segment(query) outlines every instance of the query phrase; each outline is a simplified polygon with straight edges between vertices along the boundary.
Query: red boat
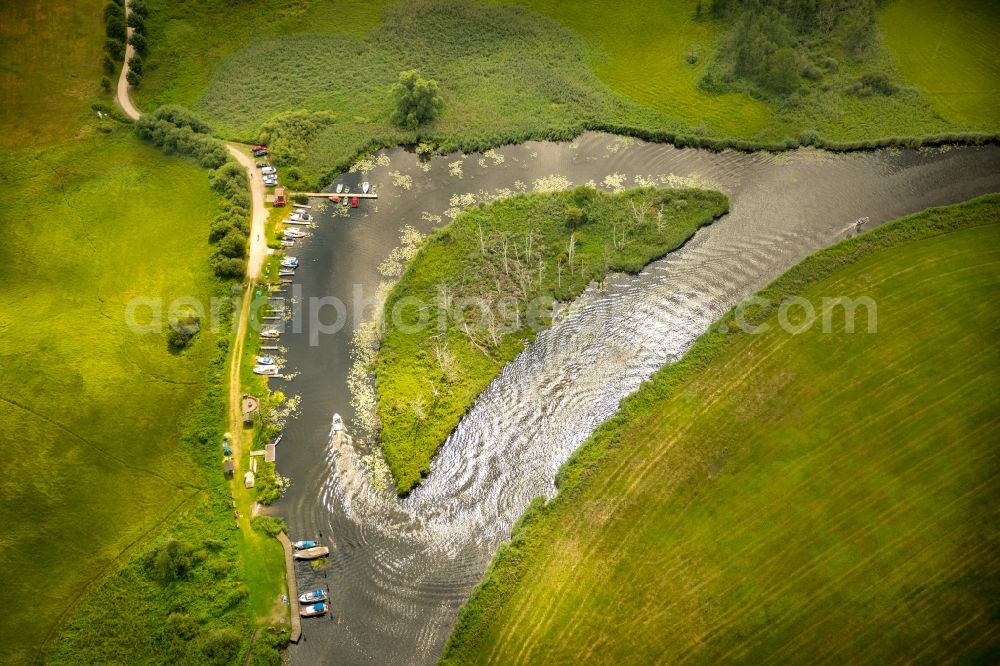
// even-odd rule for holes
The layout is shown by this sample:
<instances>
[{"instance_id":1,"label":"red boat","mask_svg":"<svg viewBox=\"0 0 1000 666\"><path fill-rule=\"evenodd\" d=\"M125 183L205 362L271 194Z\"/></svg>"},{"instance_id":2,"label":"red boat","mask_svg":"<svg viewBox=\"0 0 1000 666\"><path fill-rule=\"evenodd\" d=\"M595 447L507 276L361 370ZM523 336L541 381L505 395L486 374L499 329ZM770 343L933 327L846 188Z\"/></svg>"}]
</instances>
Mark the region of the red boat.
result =
<instances>
[{"instance_id":1,"label":"red boat","mask_svg":"<svg viewBox=\"0 0 1000 666\"><path fill-rule=\"evenodd\" d=\"M353 208L357 208L359 204L359 200L358 197L352 197L351 202L351 207Z\"/></svg>"},{"instance_id":2,"label":"red boat","mask_svg":"<svg viewBox=\"0 0 1000 666\"><path fill-rule=\"evenodd\" d=\"M339 203L341 199L341 197L337 195L334 195L329 197L329 201L330 201L334 203Z\"/></svg>"}]
</instances>

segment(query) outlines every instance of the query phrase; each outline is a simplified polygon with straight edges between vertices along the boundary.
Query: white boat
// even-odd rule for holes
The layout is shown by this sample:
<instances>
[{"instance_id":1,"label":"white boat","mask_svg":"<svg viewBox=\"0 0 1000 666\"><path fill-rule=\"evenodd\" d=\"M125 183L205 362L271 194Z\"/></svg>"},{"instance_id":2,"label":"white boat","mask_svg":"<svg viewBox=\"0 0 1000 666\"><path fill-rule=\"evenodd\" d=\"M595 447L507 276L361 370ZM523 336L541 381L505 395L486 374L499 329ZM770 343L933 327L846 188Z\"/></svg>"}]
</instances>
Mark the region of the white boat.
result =
<instances>
[{"instance_id":1,"label":"white boat","mask_svg":"<svg viewBox=\"0 0 1000 666\"><path fill-rule=\"evenodd\" d=\"M294 549L299 550L316 547L317 543L312 540L302 540L291 543ZM322 599L317 599L318 602Z\"/></svg>"},{"instance_id":2,"label":"white boat","mask_svg":"<svg viewBox=\"0 0 1000 666\"><path fill-rule=\"evenodd\" d=\"M294 553L293 558L301 560L310 560L328 556L329 554L329 547L314 547L312 548L303 549Z\"/></svg>"},{"instance_id":3,"label":"white boat","mask_svg":"<svg viewBox=\"0 0 1000 666\"><path fill-rule=\"evenodd\" d=\"M338 413L334 413L332 418L332 422L331 433L344 432L345 430L345 426L343 421L341 417Z\"/></svg>"},{"instance_id":4,"label":"white boat","mask_svg":"<svg viewBox=\"0 0 1000 666\"><path fill-rule=\"evenodd\" d=\"M296 212L291 215L289 219L293 221L302 221L307 222L312 221L312 217L309 213L305 212Z\"/></svg>"},{"instance_id":5,"label":"white boat","mask_svg":"<svg viewBox=\"0 0 1000 666\"><path fill-rule=\"evenodd\" d=\"M327 599L326 591L322 589L316 589L300 595L298 601L302 604L314 604L318 602L325 602Z\"/></svg>"},{"instance_id":6,"label":"white boat","mask_svg":"<svg viewBox=\"0 0 1000 666\"><path fill-rule=\"evenodd\" d=\"M295 269L291 268L284 267L279 269L278 274L279 277L290 277L295 275Z\"/></svg>"},{"instance_id":7,"label":"white boat","mask_svg":"<svg viewBox=\"0 0 1000 666\"><path fill-rule=\"evenodd\" d=\"M310 222L299 219L292 219L290 218L282 222L286 225L298 225L309 226Z\"/></svg>"},{"instance_id":8,"label":"white boat","mask_svg":"<svg viewBox=\"0 0 1000 666\"><path fill-rule=\"evenodd\" d=\"M311 605L300 608L300 616L305 617L314 617L323 615L327 613L327 606L324 602Z\"/></svg>"},{"instance_id":9,"label":"white boat","mask_svg":"<svg viewBox=\"0 0 1000 666\"><path fill-rule=\"evenodd\" d=\"M253 368L253 373L260 375L267 376L276 376L279 372L277 367L273 365L258 365Z\"/></svg>"},{"instance_id":10,"label":"white boat","mask_svg":"<svg viewBox=\"0 0 1000 666\"><path fill-rule=\"evenodd\" d=\"M291 238L302 238L306 236L306 233L302 231L294 229L285 230L284 235Z\"/></svg>"},{"instance_id":11,"label":"white boat","mask_svg":"<svg viewBox=\"0 0 1000 666\"><path fill-rule=\"evenodd\" d=\"M335 188L336 193L340 194L343 190L344 186L343 183L338 183L336 186L336 190Z\"/></svg>"},{"instance_id":12,"label":"white boat","mask_svg":"<svg viewBox=\"0 0 1000 666\"><path fill-rule=\"evenodd\" d=\"M275 328L264 328L261 332L261 337L272 339L280 338L280 331Z\"/></svg>"},{"instance_id":13,"label":"white boat","mask_svg":"<svg viewBox=\"0 0 1000 666\"><path fill-rule=\"evenodd\" d=\"M288 268L297 268L299 264L297 257L290 256L282 259L280 262L281 267Z\"/></svg>"},{"instance_id":14,"label":"white boat","mask_svg":"<svg viewBox=\"0 0 1000 666\"><path fill-rule=\"evenodd\" d=\"M285 239L279 242L282 247L293 247L294 245L294 240Z\"/></svg>"},{"instance_id":15,"label":"white boat","mask_svg":"<svg viewBox=\"0 0 1000 666\"><path fill-rule=\"evenodd\" d=\"M362 187L362 192L366 194L369 192L370 186L369 182L365 181L367 182L363 182Z\"/></svg>"},{"instance_id":16,"label":"white boat","mask_svg":"<svg viewBox=\"0 0 1000 666\"><path fill-rule=\"evenodd\" d=\"M255 361L257 366L268 365L274 365L275 363L274 359L269 356L256 356Z\"/></svg>"}]
</instances>

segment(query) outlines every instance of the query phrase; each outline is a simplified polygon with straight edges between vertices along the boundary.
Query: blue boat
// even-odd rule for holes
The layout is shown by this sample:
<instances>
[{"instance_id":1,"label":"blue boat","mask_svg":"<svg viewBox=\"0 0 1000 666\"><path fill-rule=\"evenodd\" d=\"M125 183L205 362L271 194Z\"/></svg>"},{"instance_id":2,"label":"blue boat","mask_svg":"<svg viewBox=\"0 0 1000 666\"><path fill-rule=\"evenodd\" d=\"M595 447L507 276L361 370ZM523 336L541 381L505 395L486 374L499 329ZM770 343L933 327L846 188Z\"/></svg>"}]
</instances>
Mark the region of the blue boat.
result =
<instances>
[{"instance_id":1,"label":"blue boat","mask_svg":"<svg viewBox=\"0 0 1000 666\"><path fill-rule=\"evenodd\" d=\"M296 550L300 550L314 547L318 544L312 540L302 540L291 543Z\"/></svg>"},{"instance_id":2,"label":"blue boat","mask_svg":"<svg viewBox=\"0 0 1000 666\"><path fill-rule=\"evenodd\" d=\"M324 615L327 611L327 606L323 603L319 603L304 607L300 611L300 615L303 617L311 617Z\"/></svg>"},{"instance_id":3,"label":"blue boat","mask_svg":"<svg viewBox=\"0 0 1000 666\"><path fill-rule=\"evenodd\" d=\"M302 604L314 604L318 602L324 602L327 598L325 590L321 589L317 589L301 594L298 601Z\"/></svg>"},{"instance_id":4,"label":"blue boat","mask_svg":"<svg viewBox=\"0 0 1000 666\"><path fill-rule=\"evenodd\" d=\"M288 268L297 268L299 264L297 257L287 257L281 260L281 266Z\"/></svg>"}]
</instances>

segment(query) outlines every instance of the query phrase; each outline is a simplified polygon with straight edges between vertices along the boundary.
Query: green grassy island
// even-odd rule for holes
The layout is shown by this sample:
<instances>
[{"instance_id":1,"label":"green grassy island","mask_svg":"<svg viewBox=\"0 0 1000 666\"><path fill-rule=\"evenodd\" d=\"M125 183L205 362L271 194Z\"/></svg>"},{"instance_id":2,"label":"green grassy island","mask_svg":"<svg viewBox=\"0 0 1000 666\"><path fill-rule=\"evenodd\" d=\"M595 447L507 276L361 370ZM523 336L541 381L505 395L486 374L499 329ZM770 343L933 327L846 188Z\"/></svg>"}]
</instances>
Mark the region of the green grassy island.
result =
<instances>
[{"instance_id":1,"label":"green grassy island","mask_svg":"<svg viewBox=\"0 0 1000 666\"><path fill-rule=\"evenodd\" d=\"M755 336L734 327L733 312L700 338L679 363L663 368L584 444L560 472L556 499L532 504L463 610L442 663L639 663L798 662L819 654L847 662L881 663L903 654L918 661L988 662L996 658L992 623L998 611L998 492L995 442L1000 438L1000 377L994 336L1000 322L993 298L1000 287L1000 196L990 195L962 205L933 209L895 222L811 256L757 295L773 305L748 313L747 323L770 327ZM833 310L832 331L825 334L819 322L795 336L778 326L777 305L793 295L818 305L823 297L869 297L877 304L877 333L869 333L867 309L859 307L854 333L845 332L844 309Z\"/></svg>"},{"instance_id":2,"label":"green grassy island","mask_svg":"<svg viewBox=\"0 0 1000 666\"><path fill-rule=\"evenodd\" d=\"M549 319L553 300L569 301L610 271L637 272L650 262L679 247L699 228L728 211L728 200L720 192L697 190L636 189L614 194L581 187L572 191L518 196L462 212L452 223L438 230L425 242L387 298L383 316L384 333L374 364L377 405L383 450L400 494L408 493L428 471L431 458L478 395Z\"/></svg>"}]
</instances>

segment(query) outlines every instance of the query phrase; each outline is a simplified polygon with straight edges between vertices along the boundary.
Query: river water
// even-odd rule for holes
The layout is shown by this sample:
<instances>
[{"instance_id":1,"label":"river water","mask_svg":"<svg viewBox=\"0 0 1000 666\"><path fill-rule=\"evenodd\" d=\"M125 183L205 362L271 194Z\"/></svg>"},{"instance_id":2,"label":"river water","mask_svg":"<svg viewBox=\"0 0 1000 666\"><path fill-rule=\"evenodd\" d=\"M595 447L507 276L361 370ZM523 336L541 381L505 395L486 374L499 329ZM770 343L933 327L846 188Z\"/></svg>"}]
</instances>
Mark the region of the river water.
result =
<instances>
[{"instance_id":1,"label":"river water","mask_svg":"<svg viewBox=\"0 0 1000 666\"><path fill-rule=\"evenodd\" d=\"M345 215L322 212L310 236L289 252L301 260L295 287L303 304L311 297L338 296L347 306L347 327L311 341L308 329L281 337L291 382L273 381L272 387L302 397L277 450L278 469L293 485L274 509L287 519L292 539L316 538L332 549L325 572L298 565L299 590L330 587L333 615L303 621L303 641L290 649L294 662L303 664L432 663L437 659L462 604L527 504L537 495L553 496L555 473L576 447L658 368L677 359L715 318L811 253L853 233L853 220L869 215L871 227L906 214L1000 190L1000 147L891 151L838 155L808 149L775 155L706 152L588 132L571 143L531 142L480 155L435 157L425 162L403 149L386 150L362 172L346 174L339 180L356 191L362 179L376 184L380 196ZM426 231L448 219L458 205L516 192L589 183L608 189L641 185L713 187L730 196L731 213L698 233L688 244L635 276L613 275L603 289L590 288L490 384L435 458L428 479L403 501L373 485L364 447L331 445L328 435L331 413L339 412L351 428L352 415L347 384L351 336L382 277L377 267L397 244L404 223ZM321 320L333 322L334 308L327 308Z\"/></svg>"}]
</instances>

